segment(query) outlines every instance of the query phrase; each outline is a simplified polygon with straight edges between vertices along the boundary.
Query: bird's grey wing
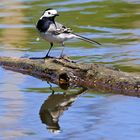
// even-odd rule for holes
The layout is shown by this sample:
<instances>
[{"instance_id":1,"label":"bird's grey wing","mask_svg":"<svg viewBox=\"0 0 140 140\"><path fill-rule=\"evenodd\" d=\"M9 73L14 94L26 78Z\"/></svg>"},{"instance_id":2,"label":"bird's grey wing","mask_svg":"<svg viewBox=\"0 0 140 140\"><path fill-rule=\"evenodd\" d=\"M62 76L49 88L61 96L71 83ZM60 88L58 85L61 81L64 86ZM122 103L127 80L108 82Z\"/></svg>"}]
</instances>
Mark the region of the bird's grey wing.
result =
<instances>
[{"instance_id":1,"label":"bird's grey wing","mask_svg":"<svg viewBox=\"0 0 140 140\"><path fill-rule=\"evenodd\" d=\"M55 22L55 28L56 26L55 34L68 33L72 33L72 30L69 28L68 28L65 26L57 22Z\"/></svg>"}]
</instances>

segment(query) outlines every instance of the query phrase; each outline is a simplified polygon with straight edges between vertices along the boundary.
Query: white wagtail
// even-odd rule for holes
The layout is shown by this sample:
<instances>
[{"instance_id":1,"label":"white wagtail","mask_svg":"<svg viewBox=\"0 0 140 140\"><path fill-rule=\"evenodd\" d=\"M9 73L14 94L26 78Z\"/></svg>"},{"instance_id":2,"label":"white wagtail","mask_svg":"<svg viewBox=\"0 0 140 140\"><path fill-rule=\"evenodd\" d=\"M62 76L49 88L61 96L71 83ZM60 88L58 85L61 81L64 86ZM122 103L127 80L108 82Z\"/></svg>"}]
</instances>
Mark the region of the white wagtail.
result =
<instances>
[{"instance_id":1,"label":"white wagtail","mask_svg":"<svg viewBox=\"0 0 140 140\"><path fill-rule=\"evenodd\" d=\"M79 35L75 33L69 28L68 28L65 26L57 22L55 22L55 17L59 15L55 9L49 8L50 9L46 9L42 15L37 23L36 27L38 31L42 38L49 42L51 46L50 47L45 57L42 58L45 58L49 57L49 53L51 49L52 48L54 43L57 43L62 44L62 45L64 49L64 41L69 40L67 39L77 38L81 40L83 40L90 43L95 43L99 45L101 45L101 44L95 41ZM62 56L63 50L62 51L62 52L60 56Z\"/></svg>"}]
</instances>

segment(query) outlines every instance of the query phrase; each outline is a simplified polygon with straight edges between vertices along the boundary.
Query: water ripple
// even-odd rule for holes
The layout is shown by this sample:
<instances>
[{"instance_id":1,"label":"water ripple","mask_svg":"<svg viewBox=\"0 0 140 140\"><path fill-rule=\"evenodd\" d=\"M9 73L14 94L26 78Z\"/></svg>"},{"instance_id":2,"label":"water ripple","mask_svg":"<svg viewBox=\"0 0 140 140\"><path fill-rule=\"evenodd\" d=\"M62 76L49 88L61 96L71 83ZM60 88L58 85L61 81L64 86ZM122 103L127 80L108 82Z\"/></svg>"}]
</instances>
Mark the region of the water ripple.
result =
<instances>
[{"instance_id":1,"label":"water ripple","mask_svg":"<svg viewBox=\"0 0 140 140\"><path fill-rule=\"evenodd\" d=\"M0 24L0 29L4 29L13 28L34 28L35 26L36 25L28 24L13 24L15 25L7 24Z\"/></svg>"}]
</instances>

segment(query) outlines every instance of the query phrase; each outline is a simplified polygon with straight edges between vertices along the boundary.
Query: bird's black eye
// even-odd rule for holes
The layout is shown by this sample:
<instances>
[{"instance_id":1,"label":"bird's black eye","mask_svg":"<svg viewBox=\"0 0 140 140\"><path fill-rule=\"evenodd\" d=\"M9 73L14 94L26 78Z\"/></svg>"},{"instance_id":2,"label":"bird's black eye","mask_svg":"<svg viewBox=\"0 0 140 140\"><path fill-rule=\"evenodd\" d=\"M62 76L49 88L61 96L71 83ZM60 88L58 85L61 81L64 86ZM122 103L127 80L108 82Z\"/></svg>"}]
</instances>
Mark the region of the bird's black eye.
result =
<instances>
[{"instance_id":1,"label":"bird's black eye","mask_svg":"<svg viewBox=\"0 0 140 140\"><path fill-rule=\"evenodd\" d=\"M49 11L48 14L51 14Z\"/></svg>"}]
</instances>

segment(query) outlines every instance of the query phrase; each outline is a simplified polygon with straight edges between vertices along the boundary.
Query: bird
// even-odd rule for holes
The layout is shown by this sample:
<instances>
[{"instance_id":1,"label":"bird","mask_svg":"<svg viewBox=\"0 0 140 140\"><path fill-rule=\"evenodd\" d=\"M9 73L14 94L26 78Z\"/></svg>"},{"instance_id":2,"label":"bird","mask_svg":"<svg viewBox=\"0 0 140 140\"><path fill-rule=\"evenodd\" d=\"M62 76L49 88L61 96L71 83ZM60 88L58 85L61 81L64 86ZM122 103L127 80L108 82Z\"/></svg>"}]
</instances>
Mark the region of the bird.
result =
<instances>
[{"instance_id":1,"label":"bird","mask_svg":"<svg viewBox=\"0 0 140 140\"><path fill-rule=\"evenodd\" d=\"M99 45L102 45L96 41L85 37L73 32L73 30L60 23L56 22L55 19L59 15L57 11L58 10L56 10L52 8L49 8L45 10L38 21L36 25L36 28L39 33L41 37L42 38L48 42L50 43L50 47L45 57L43 57L44 59L49 57L49 54L53 46L53 44L61 44L63 47L60 57L64 56L63 55L64 46L64 42L70 39L76 38L90 43L95 44L95 43Z\"/></svg>"}]
</instances>

